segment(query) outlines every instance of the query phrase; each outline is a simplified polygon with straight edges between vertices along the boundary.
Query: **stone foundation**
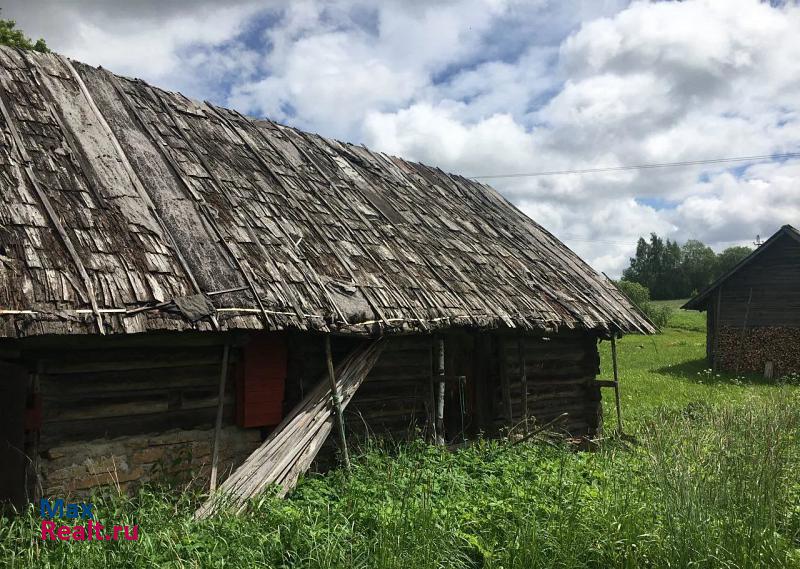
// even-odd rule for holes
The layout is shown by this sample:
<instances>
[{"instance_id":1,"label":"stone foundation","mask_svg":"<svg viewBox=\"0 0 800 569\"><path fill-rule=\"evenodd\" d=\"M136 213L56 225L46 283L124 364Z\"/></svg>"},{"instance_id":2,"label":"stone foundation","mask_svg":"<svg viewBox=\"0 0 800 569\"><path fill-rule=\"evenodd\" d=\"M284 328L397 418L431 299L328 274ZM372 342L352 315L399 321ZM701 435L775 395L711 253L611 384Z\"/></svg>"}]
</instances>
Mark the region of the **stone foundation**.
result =
<instances>
[{"instance_id":1,"label":"stone foundation","mask_svg":"<svg viewBox=\"0 0 800 569\"><path fill-rule=\"evenodd\" d=\"M735 372L738 364L739 372L763 374L766 362L772 361L774 365L774 377L778 378L793 372L800 373L800 328L776 327L748 327L742 335L742 328L734 327L724 327L719 330L719 337L717 349L718 369Z\"/></svg>"},{"instance_id":2,"label":"stone foundation","mask_svg":"<svg viewBox=\"0 0 800 569\"><path fill-rule=\"evenodd\" d=\"M99 488L127 492L146 482L162 482L185 485L206 485L210 472L213 430L174 430L168 432L70 443L48 449L41 458L40 469L43 497L87 496ZM243 429L231 426L222 430L219 461L220 481L224 478L261 444L259 429Z\"/></svg>"}]
</instances>

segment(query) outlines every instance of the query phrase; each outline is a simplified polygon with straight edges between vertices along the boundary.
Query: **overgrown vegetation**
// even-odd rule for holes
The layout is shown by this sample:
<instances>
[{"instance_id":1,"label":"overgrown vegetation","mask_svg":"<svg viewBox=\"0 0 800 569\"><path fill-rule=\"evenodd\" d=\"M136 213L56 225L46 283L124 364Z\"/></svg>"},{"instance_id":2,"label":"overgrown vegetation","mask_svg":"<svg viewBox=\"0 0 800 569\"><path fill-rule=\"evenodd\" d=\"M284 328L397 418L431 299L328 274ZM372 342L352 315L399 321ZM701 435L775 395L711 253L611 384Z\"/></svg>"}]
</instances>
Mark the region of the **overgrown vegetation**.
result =
<instances>
[{"instance_id":1,"label":"overgrown vegetation","mask_svg":"<svg viewBox=\"0 0 800 569\"><path fill-rule=\"evenodd\" d=\"M654 324L660 328L664 328L667 324L673 311L673 307L668 305L658 304L651 301L649 289L638 282L633 282L625 280L615 282L619 288Z\"/></svg>"},{"instance_id":2,"label":"overgrown vegetation","mask_svg":"<svg viewBox=\"0 0 800 569\"><path fill-rule=\"evenodd\" d=\"M664 334L653 337L627 336L619 342L625 432L636 435L637 442L607 439L598 452L579 452L560 446L481 442L453 454L418 443L363 448L349 477L341 471L307 478L289 500L262 497L244 517L225 516L202 522L191 520L199 495L148 488L135 497L98 499L96 508L103 523L140 524L141 542L95 543L42 543L38 538L38 518L33 511L0 526L0 560L13 567L347 567L396 568L416 567L557 568L659 567L762 568L800 567L800 388L766 383L755 378L712 375L705 371L702 316L676 310ZM607 431L614 431L614 415L607 397ZM602 344L603 376L609 373L608 349Z\"/></svg>"},{"instance_id":3,"label":"overgrown vegetation","mask_svg":"<svg viewBox=\"0 0 800 569\"><path fill-rule=\"evenodd\" d=\"M34 42L31 38L27 37L24 32L16 27L16 22L12 20L0 19L0 44L23 49L28 49L43 52L50 52L44 39L40 38Z\"/></svg>"}]
</instances>

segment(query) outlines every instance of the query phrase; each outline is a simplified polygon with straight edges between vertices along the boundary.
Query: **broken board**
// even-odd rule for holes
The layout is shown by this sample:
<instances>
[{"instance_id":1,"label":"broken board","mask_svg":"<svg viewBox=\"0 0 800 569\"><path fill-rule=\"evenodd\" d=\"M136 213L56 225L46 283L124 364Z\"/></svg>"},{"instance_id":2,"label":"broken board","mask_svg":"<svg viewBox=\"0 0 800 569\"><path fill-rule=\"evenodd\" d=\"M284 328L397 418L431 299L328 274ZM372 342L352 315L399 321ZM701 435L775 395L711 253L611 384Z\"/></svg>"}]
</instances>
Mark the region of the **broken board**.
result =
<instances>
[{"instance_id":1,"label":"broken board","mask_svg":"<svg viewBox=\"0 0 800 569\"><path fill-rule=\"evenodd\" d=\"M250 455L240 467L231 474L214 494L194 513L197 519L206 518L226 508L239 513L244 510L249 500L265 490L269 486L275 484L280 487L279 494L284 495L294 487L298 479L310 466L332 429L335 418L333 410L330 384L326 372L309 395L294 408L259 448ZM379 339L362 344L354 349L335 369L335 379L341 398L342 409L346 407L377 361L385 345L385 340Z\"/></svg>"}]
</instances>

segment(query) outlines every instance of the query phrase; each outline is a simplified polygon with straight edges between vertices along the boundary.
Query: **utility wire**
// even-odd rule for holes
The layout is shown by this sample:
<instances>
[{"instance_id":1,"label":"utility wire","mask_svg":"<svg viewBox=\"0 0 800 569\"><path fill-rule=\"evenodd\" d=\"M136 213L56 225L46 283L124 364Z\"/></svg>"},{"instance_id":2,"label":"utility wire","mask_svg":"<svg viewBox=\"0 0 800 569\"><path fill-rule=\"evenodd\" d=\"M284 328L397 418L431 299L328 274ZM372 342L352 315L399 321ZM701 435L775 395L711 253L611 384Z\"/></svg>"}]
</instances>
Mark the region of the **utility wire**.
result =
<instances>
[{"instance_id":1,"label":"utility wire","mask_svg":"<svg viewBox=\"0 0 800 569\"><path fill-rule=\"evenodd\" d=\"M697 165L752 161L776 160L800 157L800 152L778 154L734 157L718 158L699 160L657 163L623 166L565 170L546 171L529 173L517 173L471 176L466 177L473 179L492 179L526 177L535 177L557 175L598 173L620 171L692 166Z\"/></svg>"},{"instance_id":2,"label":"utility wire","mask_svg":"<svg viewBox=\"0 0 800 569\"><path fill-rule=\"evenodd\" d=\"M583 237L578 237L570 235L564 234L559 234L558 237L563 240L570 241L584 242L591 243L610 244L619 245L629 245L639 239L637 237L632 239L628 241L614 240L608 240L594 239Z\"/></svg>"}]
</instances>

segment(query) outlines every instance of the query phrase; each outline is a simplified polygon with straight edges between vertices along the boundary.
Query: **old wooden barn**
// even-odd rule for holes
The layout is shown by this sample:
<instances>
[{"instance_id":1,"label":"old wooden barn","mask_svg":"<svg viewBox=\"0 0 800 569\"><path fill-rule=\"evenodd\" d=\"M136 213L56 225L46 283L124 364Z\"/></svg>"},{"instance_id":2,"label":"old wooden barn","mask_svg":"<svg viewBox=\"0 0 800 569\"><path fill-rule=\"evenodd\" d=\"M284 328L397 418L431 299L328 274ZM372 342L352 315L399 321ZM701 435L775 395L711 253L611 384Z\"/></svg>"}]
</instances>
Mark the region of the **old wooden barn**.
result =
<instances>
[{"instance_id":1,"label":"old wooden barn","mask_svg":"<svg viewBox=\"0 0 800 569\"><path fill-rule=\"evenodd\" d=\"M424 434L449 442L498 430L523 420L545 422L567 412L560 427L576 435L592 435L601 427L597 342L631 331L647 333L654 329L606 279L486 185L429 167L202 103L57 56L0 48L0 389L0 495L16 500L84 493L105 484L123 488L148 480L206 477L216 454L220 478L266 441L309 459L334 425L330 411L319 421L310 409L331 408L331 394L346 405L346 436ZM296 461L263 452L252 455L285 469L280 477L297 477ZM343 385L319 392L330 378L326 346Z\"/></svg>"},{"instance_id":2,"label":"old wooden barn","mask_svg":"<svg viewBox=\"0 0 800 569\"><path fill-rule=\"evenodd\" d=\"M794 372L800 372L800 231L789 225L785 225L730 271L684 305L685 309L707 311L707 357L712 368L726 371L763 373L768 377L777 377Z\"/></svg>"}]
</instances>

